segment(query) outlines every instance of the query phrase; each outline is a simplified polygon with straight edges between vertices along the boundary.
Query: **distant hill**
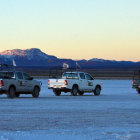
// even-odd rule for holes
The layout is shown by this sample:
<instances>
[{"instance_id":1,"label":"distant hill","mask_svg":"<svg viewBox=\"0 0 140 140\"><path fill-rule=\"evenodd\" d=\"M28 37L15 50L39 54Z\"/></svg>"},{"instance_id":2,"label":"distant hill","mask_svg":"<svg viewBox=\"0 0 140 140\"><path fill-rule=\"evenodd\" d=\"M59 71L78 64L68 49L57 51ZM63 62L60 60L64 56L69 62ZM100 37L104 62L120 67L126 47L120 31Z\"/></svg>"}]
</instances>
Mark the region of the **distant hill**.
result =
<instances>
[{"instance_id":1,"label":"distant hill","mask_svg":"<svg viewBox=\"0 0 140 140\"><path fill-rule=\"evenodd\" d=\"M35 48L30 48L32 49L20 50L21 49L8 50L0 53L0 63L12 64L12 60L14 59L17 65L17 66L22 67L26 66L35 67L62 67L63 63L65 63L69 64L71 68L77 67L76 66L76 61L71 59L61 59L51 55L49 55L43 52L39 49ZM124 68L133 69L140 68L140 62L124 61L107 60L95 58L89 60L85 60L85 59L77 61L81 68L85 68L83 69L90 68L105 68L118 68L122 69Z\"/></svg>"}]
</instances>

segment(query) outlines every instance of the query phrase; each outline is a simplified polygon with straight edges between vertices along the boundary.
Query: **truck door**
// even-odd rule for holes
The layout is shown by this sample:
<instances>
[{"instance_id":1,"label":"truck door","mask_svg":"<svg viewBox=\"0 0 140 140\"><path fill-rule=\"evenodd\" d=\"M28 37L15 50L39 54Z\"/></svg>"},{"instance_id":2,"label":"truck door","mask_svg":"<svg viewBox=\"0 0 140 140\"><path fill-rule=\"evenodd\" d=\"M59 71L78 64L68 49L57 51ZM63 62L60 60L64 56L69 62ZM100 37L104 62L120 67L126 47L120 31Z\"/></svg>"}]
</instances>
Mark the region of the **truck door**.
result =
<instances>
[{"instance_id":1,"label":"truck door","mask_svg":"<svg viewBox=\"0 0 140 140\"><path fill-rule=\"evenodd\" d=\"M79 73L80 79L80 87L79 85L80 90L85 91L87 87L87 81L84 73Z\"/></svg>"},{"instance_id":2,"label":"truck door","mask_svg":"<svg viewBox=\"0 0 140 140\"><path fill-rule=\"evenodd\" d=\"M33 81L29 75L25 73L23 73L24 80L26 89L26 92L32 92L34 87L33 85Z\"/></svg>"},{"instance_id":3,"label":"truck door","mask_svg":"<svg viewBox=\"0 0 140 140\"><path fill-rule=\"evenodd\" d=\"M16 87L18 92L24 92L25 87L25 83L23 79L23 75L22 72L16 72L17 83L17 87Z\"/></svg>"},{"instance_id":4,"label":"truck door","mask_svg":"<svg viewBox=\"0 0 140 140\"><path fill-rule=\"evenodd\" d=\"M94 78L89 75L90 74L85 74L87 81L87 90L93 90L94 88Z\"/></svg>"}]
</instances>

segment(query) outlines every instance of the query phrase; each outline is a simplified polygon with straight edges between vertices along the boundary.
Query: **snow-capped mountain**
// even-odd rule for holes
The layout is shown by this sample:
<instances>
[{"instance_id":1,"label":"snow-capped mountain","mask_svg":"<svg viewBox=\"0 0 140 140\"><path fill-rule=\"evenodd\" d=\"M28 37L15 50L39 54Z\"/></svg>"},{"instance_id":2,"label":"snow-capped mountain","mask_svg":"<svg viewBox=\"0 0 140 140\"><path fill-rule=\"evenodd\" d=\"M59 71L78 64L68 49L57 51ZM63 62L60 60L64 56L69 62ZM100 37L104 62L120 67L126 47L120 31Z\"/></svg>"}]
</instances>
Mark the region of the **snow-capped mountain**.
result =
<instances>
[{"instance_id":1,"label":"snow-capped mountain","mask_svg":"<svg viewBox=\"0 0 140 140\"><path fill-rule=\"evenodd\" d=\"M89 61L100 62L105 62L109 61L116 62L115 60L107 60L103 59L93 58L94 59L90 59Z\"/></svg>"},{"instance_id":2,"label":"snow-capped mountain","mask_svg":"<svg viewBox=\"0 0 140 140\"><path fill-rule=\"evenodd\" d=\"M39 66L43 65L47 63L47 61L53 60L57 60L57 57L49 55L48 55L44 53L39 49L34 48L30 48L32 49L20 50L21 49L8 50L0 53L0 63L6 63L11 64L13 59L14 59L16 63L20 66L35 66L39 65Z\"/></svg>"},{"instance_id":3,"label":"snow-capped mountain","mask_svg":"<svg viewBox=\"0 0 140 140\"><path fill-rule=\"evenodd\" d=\"M30 48L32 49L20 50L21 49L8 50L0 53L0 63L12 64L13 58L18 66L37 66L54 67L62 67L63 63L66 63L72 68L76 67L76 62L83 68L117 68L117 67L121 68L128 67L128 68L135 67L140 67L140 62L139 62L123 61L107 60L95 58L88 60L84 60L86 59L80 60L64 59L60 59L54 56L49 55L43 52L39 49L35 48Z\"/></svg>"},{"instance_id":4,"label":"snow-capped mountain","mask_svg":"<svg viewBox=\"0 0 140 140\"><path fill-rule=\"evenodd\" d=\"M39 49L34 48L30 48L32 49L22 50L18 49L10 50L5 51L0 53L1 56L4 56L9 58L10 57L14 57L12 58L17 57L24 57L30 60L35 58L35 57L39 59L50 59L48 58L54 59L58 59L56 57L48 55L44 53Z\"/></svg>"},{"instance_id":5,"label":"snow-capped mountain","mask_svg":"<svg viewBox=\"0 0 140 140\"><path fill-rule=\"evenodd\" d=\"M14 55L12 56L19 56L17 55L24 56L25 54L25 50L16 49L14 50L8 50L0 53L0 55L10 56Z\"/></svg>"}]
</instances>

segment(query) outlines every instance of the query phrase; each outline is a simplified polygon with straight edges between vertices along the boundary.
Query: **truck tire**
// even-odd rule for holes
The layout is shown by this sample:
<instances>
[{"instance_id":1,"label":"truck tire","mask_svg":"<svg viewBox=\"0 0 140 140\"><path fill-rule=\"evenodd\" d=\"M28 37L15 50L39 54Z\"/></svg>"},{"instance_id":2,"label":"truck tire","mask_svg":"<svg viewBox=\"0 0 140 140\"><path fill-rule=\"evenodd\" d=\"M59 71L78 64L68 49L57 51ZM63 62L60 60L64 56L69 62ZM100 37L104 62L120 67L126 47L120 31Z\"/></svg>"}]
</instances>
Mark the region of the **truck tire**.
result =
<instances>
[{"instance_id":1,"label":"truck tire","mask_svg":"<svg viewBox=\"0 0 140 140\"><path fill-rule=\"evenodd\" d=\"M56 96L60 96L61 95L61 91L59 90L54 90L55 97Z\"/></svg>"},{"instance_id":2,"label":"truck tire","mask_svg":"<svg viewBox=\"0 0 140 140\"><path fill-rule=\"evenodd\" d=\"M78 92L79 96L83 96L84 94L84 92L80 91Z\"/></svg>"},{"instance_id":3,"label":"truck tire","mask_svg":"<svg viewBox=\"0 0 140 140\"><path fill-rule=\"evenodd\" d=\"M97 86L94 91L94 95L97 96L99 96L101 91L101 88L98 86Z\"/></svg>"},{"instance_id":4,"label":"truck tire","mask_svg":"<svg viewBox=\"0 0 140 140\"><path fill-rule=\"evenodd\" d=\"M72 96L77 96L78 92L78 87L77 86L73 86L71 93Z\"/></svg>"},{"instance_id":5,"label":"truck tire","mask_svg":"<svg viewBox=\"0 0 140 140\"><path fill-rule=\"evenodd\" d=\"M40 91L38 87L35 87L32 94L32 97L37 98L39 97L39 93Z\"/></svg>"},{"instance_id":6,"label":"truck tire","mask_svg":"<svg viewBox=\"0 0 140 140\"><path fill-rule=\"evenodd\" d=\"M138 94L140 94L140 89L137 90Z\"/></svg>"},{"instance_id":7,"label":"truck tire","mask_svg":"<svg viewBox=\"0 0 140 140\"><path fill-rule=\"evenodd\" d=\"M9 88L8 93L8 97L11 98L15 98L16 94L16 91L14 87L13 86Z\"/></svg>"}]
</instances>

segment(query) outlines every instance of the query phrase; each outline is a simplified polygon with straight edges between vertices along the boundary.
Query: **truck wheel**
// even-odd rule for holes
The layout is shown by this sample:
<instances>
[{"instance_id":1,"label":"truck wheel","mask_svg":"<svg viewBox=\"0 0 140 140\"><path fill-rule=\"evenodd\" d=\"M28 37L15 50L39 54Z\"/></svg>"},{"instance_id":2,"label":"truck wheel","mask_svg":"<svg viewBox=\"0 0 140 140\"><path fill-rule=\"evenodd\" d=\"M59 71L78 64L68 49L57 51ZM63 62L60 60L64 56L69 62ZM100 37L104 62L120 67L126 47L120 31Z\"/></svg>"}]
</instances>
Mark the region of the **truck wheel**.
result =
<instances>
[{"instance_id":1,"label":"truck wheel","mask_svg":"<svg viewBox=\"0 0 140 140\"><path fill-rule=\"evenodd\" d=\"M71 95L73 96L77 96L78 92L78 88L79 87L75 86L72 88Z\"/></svg>"},{"instance_id":2,"label":"truck wheel","mask_svg":"<svg viewBox=\"0 0 140 140\"><path fill-rule=\"evenodd\" d=\"M94 91L94 95L97 96L99 96L101 91L100 87L97 86Z\"/></svg>"},{"instance_id":3,"label":"truck wheel","mask_svg":"<svg viewBox=\"0 0 140 140\"><path fill-rule=\"evenodd\" d=\"M140 89L136 90L138 91L138 94L140 94Z\"/></svg>"},{"instance_id":4,"label":"truck wheel","mask_svg":"<svg viewBox=\"0 0 140 140\"><path fill-rule=\"evenodd\" d=\"M59 90L54 90L55 97L56 96L60 96L61 95L61 91Z\"/></svg>"},{"instance_id":5,"label":"truck wheel","mask_svg":"<svg viewBox=\"0 0 140 140\"><path fill-rule=\"evenodd\" d=\"M80 91L78 92L79 96L83 96L84 94L85 93Z\"/></svg>"},{"instance_id":6,"label":"truck wheel","mask_svg":"<svg viewBox=\"0 0 140 140\"><path fill-rule=\"evenodd\" d=\"M35 87L32 94L32 97L37 98L39 97L39 93L40 91L38 87Z\"/></svg>"},{"instance_id":7,"label":"truck wheel","mask_svg":"<svg viewBox=\"0 0 140 140\"><path fill-rule=\"evenodd\" d=\"M11 98L15 98L16 94L16 91L14 87L10 87L8 93L8 97Z\"/></svg>"},{"instance_id":8,"label":"truck wheel","mask_svg":"<svg viewBox=\"0 0 140 140\"><path fill-rule=\"evenodd\" d=\"M18 98L20 95L20 93L15 93L15 96Z\"/></svg>"}]
</instances>

